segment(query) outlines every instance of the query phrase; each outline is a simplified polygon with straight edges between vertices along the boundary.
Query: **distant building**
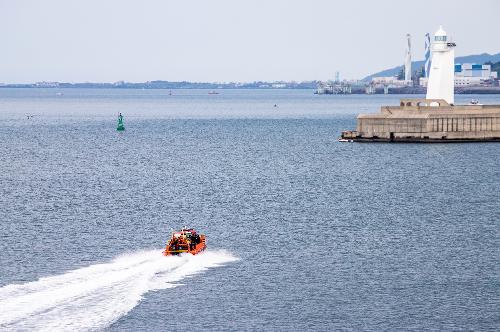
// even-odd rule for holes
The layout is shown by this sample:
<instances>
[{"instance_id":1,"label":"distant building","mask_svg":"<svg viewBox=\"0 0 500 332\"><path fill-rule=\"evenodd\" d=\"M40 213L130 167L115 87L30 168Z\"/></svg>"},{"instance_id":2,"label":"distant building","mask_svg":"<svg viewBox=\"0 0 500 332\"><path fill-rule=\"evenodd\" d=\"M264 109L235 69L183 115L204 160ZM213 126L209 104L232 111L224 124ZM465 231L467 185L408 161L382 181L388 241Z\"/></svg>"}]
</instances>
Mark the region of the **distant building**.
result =
<instances>
[{"instance_id":1,"label":"distant building","mask_svg":"<svg viewBox=\"0 0 500 332\"><path fill-rule=\"evenodd\" d=\"M58 87L59 85L59 83L57 82L48 82L42 81L44 82L37 82L35 83L35 87L48 88Z\"/></svg>"},{"instance_id":2,"label":"distant building","mask_svg":"<svg viewBox=\"0 0 500 332\"><path fill-rule=\"evenodd\" d=\"M455 86L464 86L479 85L483 85L488 82L495 80L498 76L497 72L491 72L491 65L487 65L473 64L468 63L464 64L455 64Z\"/></svg>"},{"instance_id":3,"label":"distant building","mask_svg":"<svg viewBox=\"0 0 500 332\"><path fill-rule=\"evenodd\" d=\"M491 70L491 65L484 65L478 64L467 63L463 64L455 64L454 73L454 86L457 87L482 86L487 85L491 85L498 77L498 73ZM428 82L427 83L427 78L420 78L420 85L426 87Z\"/></svg>"},{"instance_id":4,"label":"distant building","mask_svg":"<svg viewBox=\"0 0 500 332\"><path fill-rule=\"evenodd\" d=\"M321 95L326 94L330 95L331 94L351 94L352 92L352 86L350 82L346 81L338 82L334 82L331 81L327 82L319 82L315 94Z\"/></svg>"},{"instance_id":5,"label":"distant building","mask_svg":"<svg viewBox=\"0 0 500 332\"><path fill-rule=\"evenodd\" d=\"M412 81L402 80L398 80L397 76L391 76L387 77L373 77L371 83L376 86L384 86L399 87L410 86L412 85Z\"/></svg>"},{"instance_id":6,"label":"distant building","mask_svg":"<svg viewBox=\"0 0 500 332\"><path fill-rule=\"evenodd\" d=\"M337 71L335 73L335 82L340 82L340 73L341 72Z\"/></svg>"}]
</instances>

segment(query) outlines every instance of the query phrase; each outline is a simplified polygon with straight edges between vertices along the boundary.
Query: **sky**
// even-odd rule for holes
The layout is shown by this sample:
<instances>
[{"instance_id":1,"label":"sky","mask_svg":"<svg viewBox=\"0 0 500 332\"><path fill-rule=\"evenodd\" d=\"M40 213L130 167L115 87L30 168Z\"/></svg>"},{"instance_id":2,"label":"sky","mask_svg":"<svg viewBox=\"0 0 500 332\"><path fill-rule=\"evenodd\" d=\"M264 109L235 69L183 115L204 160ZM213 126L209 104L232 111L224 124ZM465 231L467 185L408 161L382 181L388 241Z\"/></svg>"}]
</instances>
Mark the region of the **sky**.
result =
<instances>
[{"instance_id":1,"label":"sky","mask_svg":"<svg viewBox=\"0 0 500 332\"><path fill-rule=\"evenodd\" d=\"M324 80L333 78L337 70L343 79L361 78L374 72L402 64L404 60L407 32L412 35L413 59L423 60L425 32L433 33L441 24L457 44L456 56L500 52L500 18L500 0L461 1L457 0L379 0L373 1L343 0L78 0L0 0L0 83L26 83L42 81L77 82L143 82L153 80L217 82L287 81Z\"/></svg>"}]
</instances>

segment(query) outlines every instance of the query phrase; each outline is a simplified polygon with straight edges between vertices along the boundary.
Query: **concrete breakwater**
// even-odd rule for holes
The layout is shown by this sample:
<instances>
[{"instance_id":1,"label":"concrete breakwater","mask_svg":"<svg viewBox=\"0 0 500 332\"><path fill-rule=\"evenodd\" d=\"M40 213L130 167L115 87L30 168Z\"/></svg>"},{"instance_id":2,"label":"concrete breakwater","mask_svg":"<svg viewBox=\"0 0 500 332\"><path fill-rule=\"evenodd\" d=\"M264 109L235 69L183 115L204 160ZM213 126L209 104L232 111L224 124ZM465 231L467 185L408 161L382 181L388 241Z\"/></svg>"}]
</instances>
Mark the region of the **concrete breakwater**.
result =
<instances>
[{"instance_id":1,"label":"concrete breakwater","mask_svg":"<svg viewBox=\"0 0 500 332\"><path fill-rule=\"evenodd\" d=\"M442 99L402 99L399 106L382 106L380 113L372 114L360 114L357 118L357 127L355 131L342 131L342 138L362 142L461 142L500 141L500 105L451 105Z\"/></svg>"}]
</instances>

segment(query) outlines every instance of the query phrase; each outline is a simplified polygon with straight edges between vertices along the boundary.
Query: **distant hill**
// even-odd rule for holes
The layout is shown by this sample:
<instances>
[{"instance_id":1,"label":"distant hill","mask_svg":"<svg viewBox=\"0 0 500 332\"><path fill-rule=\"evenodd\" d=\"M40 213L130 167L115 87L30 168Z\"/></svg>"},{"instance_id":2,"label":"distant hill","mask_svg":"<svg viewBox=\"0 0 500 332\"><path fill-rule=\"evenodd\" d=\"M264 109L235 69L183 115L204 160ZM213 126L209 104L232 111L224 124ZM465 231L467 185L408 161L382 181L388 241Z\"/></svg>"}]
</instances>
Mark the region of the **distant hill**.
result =
<instances>
[{"instance_id":1,"label":"distant hill","mask_svg":"<svg viewBox=\"0 0 500 332\"><path fill-rule=\"evenodd\" d=\"M493 63L492 66L491 70L494 71L496 71L500 77L500 62L496 62L498 63Z\"/></svg>"},{"instance_id":2,"label":"distant hill","mask_svg":"<svg viewBox=\"0 0 500 332\"><path fill-rule=\"evenodd\" d=\"M483 54L458 57L455 58L455 63L474 63L483 64L487 62L491 62L493 63L500 62L500 53L495 54L491 55L487 53L483 53ZM363 78L363 81L370 81L374 77L383 77L394 76L398 74L402 69L403 65L392 68L384 70L373 74ZM419 69L423 66L424 62L423 60L421 61L416 61L412 62L412 71Z\"/></svg>"}]
</instances>

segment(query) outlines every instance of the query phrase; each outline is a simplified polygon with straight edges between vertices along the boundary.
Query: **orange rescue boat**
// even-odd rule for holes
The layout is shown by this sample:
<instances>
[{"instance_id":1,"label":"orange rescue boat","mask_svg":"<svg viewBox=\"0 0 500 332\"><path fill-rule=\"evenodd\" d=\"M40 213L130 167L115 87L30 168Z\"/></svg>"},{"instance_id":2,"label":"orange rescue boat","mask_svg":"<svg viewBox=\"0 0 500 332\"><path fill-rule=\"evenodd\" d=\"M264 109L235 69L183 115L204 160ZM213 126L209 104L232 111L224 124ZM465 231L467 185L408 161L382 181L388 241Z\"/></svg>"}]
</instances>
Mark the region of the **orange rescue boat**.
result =
<instances>
[{"instance_id":1,"label":"orange rescue boat","mask_svg":"<svg viewBox=\"0 0 500 332\"><path fill-rule=\"evenodd\" d=\"M190 228L184 228L179 231L173 232L171 237L166 246L165 250L163 251L163 255L166 256L178 255L182 253L190 253L195 255L201 252L206 249L206 238L204 234L198 234L194 229Z\"/></svg>"}]
</instances>

